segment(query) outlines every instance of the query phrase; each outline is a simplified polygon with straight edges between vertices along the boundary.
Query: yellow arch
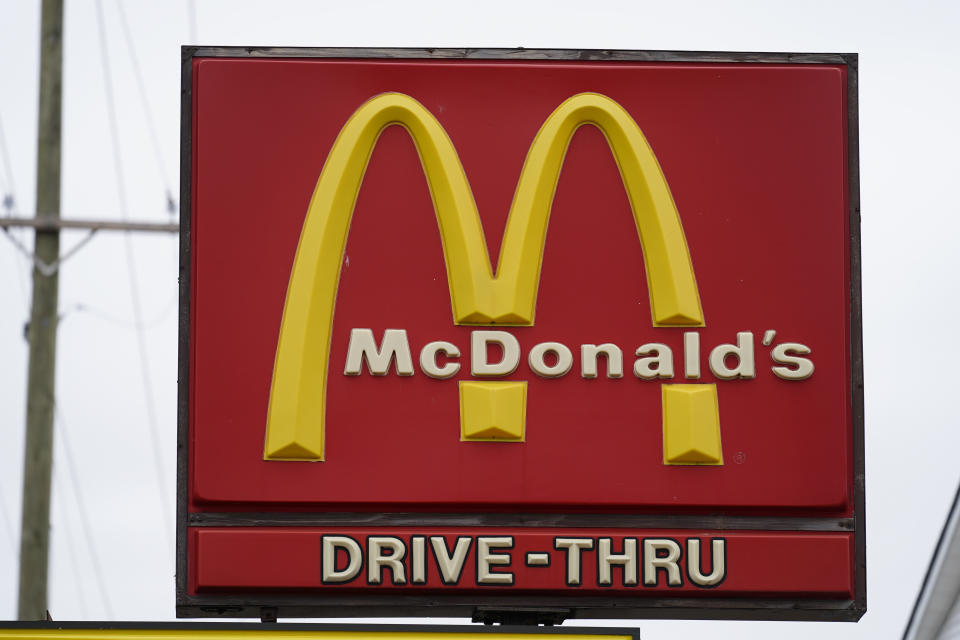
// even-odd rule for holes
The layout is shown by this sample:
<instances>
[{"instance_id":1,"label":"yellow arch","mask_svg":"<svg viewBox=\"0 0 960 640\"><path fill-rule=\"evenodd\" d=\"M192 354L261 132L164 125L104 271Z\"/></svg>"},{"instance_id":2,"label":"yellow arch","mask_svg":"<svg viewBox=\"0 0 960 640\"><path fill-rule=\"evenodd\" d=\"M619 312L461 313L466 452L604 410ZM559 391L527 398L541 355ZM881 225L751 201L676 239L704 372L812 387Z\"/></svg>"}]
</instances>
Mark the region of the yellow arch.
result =
<instances>
[{"instance_id":1,"label":"yellow arch","mask_svg":"<svg viewBox=\"0 0 960 640\"><path fill-rule=\"evenodd\" d=\"M382 130L396 123L408 131L418 151L434 204L444 252L455 323L529 325L533 323L543 252L552 201L567 148L575 131L583 124L594 124L604 133L620 169L643 248L653 326L703 326L703 318L698 291L680 219L660 166L636 123L617 102L596 93L582 93L567 99L547 118L529 149L511 206L498 265L494 277L475 201L455 148L440 123L423 105L405 94L389 93L373 97L355 112L340 131L320 174L302 230L287 291L270 393L265 446L265 460L323 460L326 384L334 308L347 236L358 192L370 157Z\"/></svg>"},{"instance_id":2,"label":"yellow arch","mask_svg":"<svg viewBox=\"0 0 960 640\"><path fill-rule=\"evenodd\" d=\"M610 98L596 93L582 93L569 98L554 111L541 127L529 150L520 176L506 227L497 270L497 302L501 304L498 319L522 325L532 324L542 263L542 255L552 203L565 155L574 133L583 124L593 124L605 135L621 174L627 193L642 246L647 276L653 326L704 326L698 291L682 225L668 185L657 160L640 129L626 110Z\"/></svg>"}]
</instances>

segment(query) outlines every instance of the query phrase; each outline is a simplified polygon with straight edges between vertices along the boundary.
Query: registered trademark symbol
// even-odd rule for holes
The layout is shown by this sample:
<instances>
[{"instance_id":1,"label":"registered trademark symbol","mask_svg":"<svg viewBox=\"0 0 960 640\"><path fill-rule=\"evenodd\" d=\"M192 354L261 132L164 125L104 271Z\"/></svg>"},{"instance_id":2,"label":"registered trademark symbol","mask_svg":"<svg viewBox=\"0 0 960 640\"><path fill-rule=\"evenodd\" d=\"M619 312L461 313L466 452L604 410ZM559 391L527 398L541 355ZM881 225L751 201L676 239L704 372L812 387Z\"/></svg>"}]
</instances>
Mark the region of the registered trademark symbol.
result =
<instances>
[{"instance_id":1,"label":"registered trademark symbol","mask_svg":"<svg viewBox=\"0 0 960 640\"><path fill-rule=\"evenodd\" d=\"M742 464L745 462L746 456L744 452L740 451L736 453L735 458L735 462L738 464Z\"/></svg>"}]
</instances>

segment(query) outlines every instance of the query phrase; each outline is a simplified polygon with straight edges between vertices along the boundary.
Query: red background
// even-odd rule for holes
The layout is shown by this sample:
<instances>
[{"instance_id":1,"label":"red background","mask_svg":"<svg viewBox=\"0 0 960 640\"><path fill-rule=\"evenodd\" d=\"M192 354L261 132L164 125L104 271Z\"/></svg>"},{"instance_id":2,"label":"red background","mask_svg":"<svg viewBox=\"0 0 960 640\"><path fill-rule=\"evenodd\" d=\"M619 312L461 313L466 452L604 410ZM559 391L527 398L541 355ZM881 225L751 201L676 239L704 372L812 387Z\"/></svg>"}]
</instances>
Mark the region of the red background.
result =
<instances>
[{"instance_id":1,"label":"red background","mask_svg":"<svg viewBox=\"0 0 960 640\"><path fill-rule=\"evenodd\" d=\"M849 514L851 509L849 364L845 69L833 66L433 61L251 60L195 61L194 86L189 495L192 510L509 510ZM426 341L448 340L464 353L459 379L469 379L469 327L454 327L439 234L419 158L404 129L386 129L372 156L353 219L336 307L328 380L325 463L262 461L269 386L287 283L307 205L332 141L353 111L369 97L385 91L403 91L420 101L440 120L456 147L473 190L494 262L524 156L541 123L565 98L582 91L601 92L622 104L641 127L664 170L686 231L707 324L701 331L703 382L718 382L724 465L717 467L665 466L662 462L661 381L642 381L631 375L634 349L646 342L666 342L674 352L675 383L683 383L682 328L652 329L640 243L615 163L599 130L585 126L574 136L557 190L546 245L535 326L511 329L523 347L521 366L509 379L529 381L525 444L461 443L457 383L424 376L342 376L350 328L406 328L415 358ZM705 362L709 349L746 330L755 332L756 380L715 381ZM808 381L786 382L771 374L770 348L759 345L765 329L777 330L776 343L793 340L810 346L816 371ZM613 342L624 350L624 378L585 380L579 376L579 344ZM562 379L540 380L525 364L528 348L541 341L563 341L575 354L574 370Z\"/></svg>"}]
</instances>

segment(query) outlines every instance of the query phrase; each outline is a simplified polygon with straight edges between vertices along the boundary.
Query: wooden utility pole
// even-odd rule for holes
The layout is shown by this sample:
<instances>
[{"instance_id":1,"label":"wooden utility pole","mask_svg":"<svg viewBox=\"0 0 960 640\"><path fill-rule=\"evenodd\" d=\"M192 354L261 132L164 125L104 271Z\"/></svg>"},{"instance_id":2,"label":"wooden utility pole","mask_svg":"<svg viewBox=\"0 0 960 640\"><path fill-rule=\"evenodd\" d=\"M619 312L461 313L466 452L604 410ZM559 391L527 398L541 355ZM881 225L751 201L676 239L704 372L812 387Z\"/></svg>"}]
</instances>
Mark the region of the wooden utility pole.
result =
<instances>
[{"instance_id":1,"label":"wooden utility pole","mask_svg":"<svg viewBox=\"0 0 960 640\"><path fill-rule=\"evenodd\" d=\"M20 562L18 619L23 620L42 620L46 618L50 506L53 439L55 362L58 315L58 273L42 274L35 264L33 271L33 291L31 316L27 334L29 342L28 386ZM58 218L60 209L62 46L63 0L42 0L38 130L36 211L38 216ZM35 256L45 264L54 264L59 256L59 230L38 229L35 235Z\"/></svg>"}]
</instances>

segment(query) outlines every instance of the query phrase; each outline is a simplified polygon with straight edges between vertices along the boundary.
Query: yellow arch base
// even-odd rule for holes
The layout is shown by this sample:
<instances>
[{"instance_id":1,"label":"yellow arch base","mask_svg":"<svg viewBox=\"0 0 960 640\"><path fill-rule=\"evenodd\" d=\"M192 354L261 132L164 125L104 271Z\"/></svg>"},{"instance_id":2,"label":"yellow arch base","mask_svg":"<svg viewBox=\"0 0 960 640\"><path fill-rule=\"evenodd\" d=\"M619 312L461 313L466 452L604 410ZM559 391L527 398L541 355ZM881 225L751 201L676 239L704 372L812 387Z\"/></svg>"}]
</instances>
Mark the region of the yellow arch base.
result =
<instances>
[{"instance_id":1,"label":"yellow arch base","mask_svg":"<svg viewBox=\"0 0 960 640\"><path fill-rule=\"evenodd\" d=\"M527 381L460 381L459 386L462 441L519 442L525 441L525 417Z\"/></svg>"},{"instance_id":2,"label":"yellow arch base","mask_svg":"<svg viewBox=\"0 0 960 640\"><path fill-rule=\"evenodd\" d=\"M664 465L723 465L717 389L716 384L663 384L662 389L663 435Z\"/></svg>"}]
</instances>

